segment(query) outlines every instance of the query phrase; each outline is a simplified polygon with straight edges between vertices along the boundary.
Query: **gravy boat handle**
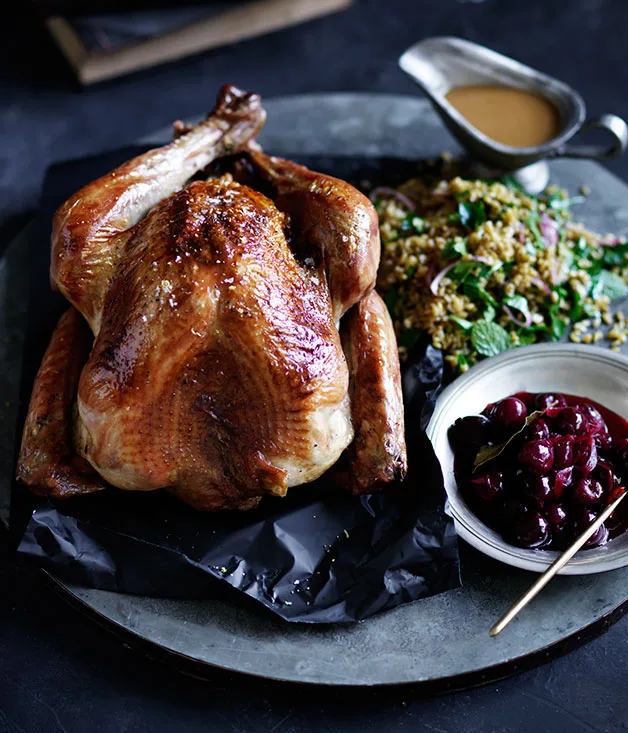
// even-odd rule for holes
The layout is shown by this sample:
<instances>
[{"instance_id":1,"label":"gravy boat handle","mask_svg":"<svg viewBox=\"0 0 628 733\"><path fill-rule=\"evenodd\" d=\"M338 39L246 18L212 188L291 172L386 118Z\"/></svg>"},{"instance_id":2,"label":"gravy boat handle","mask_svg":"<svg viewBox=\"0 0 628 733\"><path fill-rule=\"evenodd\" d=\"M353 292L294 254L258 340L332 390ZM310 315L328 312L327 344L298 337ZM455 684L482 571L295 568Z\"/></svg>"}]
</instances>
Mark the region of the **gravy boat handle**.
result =
<instances>
[{"instance_id":1,"label":"gravy boat handle","mask_svg":"<svg viewBox=\"0 0 628 733\"><path fill-rule=\"evenodd\" d=\"M569 142L561 146L554 151L552 157L561 157L604 160L615 158L622 154L628 146L628 124L620 117L613 114L605 114L598 117L590 118L583 123L577 134L578 135L584 131L595 129L601 129L611 134L612 140L609 146L605 147L601 145L585 144L580 144Z\"/></svg>"}]
</instances>

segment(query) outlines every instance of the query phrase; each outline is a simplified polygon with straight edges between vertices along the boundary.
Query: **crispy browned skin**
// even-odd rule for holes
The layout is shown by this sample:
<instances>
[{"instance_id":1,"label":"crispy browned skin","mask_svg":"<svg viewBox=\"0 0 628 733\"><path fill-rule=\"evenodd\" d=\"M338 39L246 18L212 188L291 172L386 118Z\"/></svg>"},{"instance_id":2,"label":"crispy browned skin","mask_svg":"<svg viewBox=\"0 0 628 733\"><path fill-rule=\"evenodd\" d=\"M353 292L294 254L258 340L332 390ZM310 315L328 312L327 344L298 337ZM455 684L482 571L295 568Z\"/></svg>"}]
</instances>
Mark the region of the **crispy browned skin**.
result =
<instances>
[{"instance_id":1,"label":"crispy browned skin","mask_svg":"<svg viewBox=\"0 0 628 733\"><path fill-rule=\"evenodd\" d=\"M104 482L88 462L76 454L72 433L74 409L79 376L89 350L91 335L87 326L77 311L71 307L60 319L43 359L34 384L24 429L18 463L17 478L30 486L33 492L57 498L65 498L78 494L93 492L104 488Z\"/></svg>"},{"instance_id":2,"label":"crispy browned skin","mask_svg":"<svg viewBox=\"0 0 628 733\"><path fill-rule=\"evenodd\" d=\"M407 470L407 456L404 429L404 413L399 362L394 328L385 304L377 292L373 291L352 308L343 323L343 341L350 371L352 416L355 433L354 440L347 450L349 461L349 479L352 492L358 494L372 491L390 482L403 479Z\"/></svg>"},{"instance_id":3,"label":"crispy browned skin","mask_svg":"<svg viewBox=\"0 0 628 733\"><path fill-rule=\"evenodd\" d=\"M158 203L185 184L190 178L218 157L245 148L261 129L265 120L265 113L258 95L242 92L231 86L224 86L220 92L214 109L207 119L167 146L150 151L127 162L108 174L83 187L60 207L53 220L51 263L51 281L84 316L95 333L109 282L124 251L126 233Z\"/></svg>"},{"instance_id":4,"label":"crispy browned skin","mask_svg":"<svg viewBox=\"0 0 628 733\"><path fill-rule=\"evenodd\" d=\"M109 482L122 488L146 490L169 486L190 504L207 509L245 504L265 493L284 495L288 486L314 479L333 463L352 438L348 397L348 373L323 276L298 265L283 234L284 217L265 196L227 179L194 182L155 207L134 229L106 293L100 328L79 384L80 450Z\"/></svg>"},{"instance_id":5,"label":"crispy browned skin","mask_svg":"<svg viewBox=\"0 0 628 733\"><path fill-rule=\"evenodd\" d=\"M297 252L303 257L311 257L323 266L334 305L334 319L338 319L374 287L380 256L379 227L377 214L370 200L347 182L308 169L293 162L251 151L247 157L257 176L271 187L271 195L279 209L289 214Z\"/></svg>"},{"instance_id":6,"label":"crispy browned skin","mask_svg":"<svg viewBox=\"0 0 628 733\"><path fill-rule=\"evenodd\" d=\"M183 133L175 143L136 158L78 192L56 212L52 245L51 279L87 320L96 338L78 383L74 437L77 451L107 483L124 489L147 490L166 488L199 509L250 508L265 494L283 495L289 487L312 481L333 465L353 439L354 421L361 426L363 409L350 404L348 367L338 331L338 318L373 289L379 257L377 217L370 201L347 183L253 151L249 160L271 198L227 176L184 184L216 157L249 147L265 116L256 96L225 87L209 120ZM355 454L360 477L370 473L378 484L400 473L396 464L386 472L384 452L376 446L378 428L388 441L392 422L378 421ZM369 340L368 354L388 354L391 331L372 329L371 309L356 306L351 321L370 321L349 329L356 339ZM356 399L379 397L395 386L372 357L377 373L365 378L367 366L354 369ZM27 453L20 467L21 478L33 485ZM396 406L396 398L385 393L386 405Z\"/></svg>"}]
</instances>

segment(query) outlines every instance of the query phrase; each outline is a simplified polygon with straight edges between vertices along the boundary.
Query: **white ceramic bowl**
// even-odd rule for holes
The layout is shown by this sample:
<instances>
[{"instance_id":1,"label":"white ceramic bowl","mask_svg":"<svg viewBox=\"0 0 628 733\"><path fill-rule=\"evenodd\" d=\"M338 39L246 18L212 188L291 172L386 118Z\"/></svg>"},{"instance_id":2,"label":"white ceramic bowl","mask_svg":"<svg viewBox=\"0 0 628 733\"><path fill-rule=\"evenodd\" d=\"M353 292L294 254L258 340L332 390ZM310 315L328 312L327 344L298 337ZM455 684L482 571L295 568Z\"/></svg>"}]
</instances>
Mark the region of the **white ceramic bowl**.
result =
<instances>
[{"instance_id":1,"label":"white ceramic bowl","mask_svg":"<svg viewBox=\"0 0 628 733\"><path fill-rule=\"evenodd\" d=\"M590 398L628 420L628 358L599 347L570 344L542 344L516 348L486 360L475 366L445 389L438 399L427 432L441 464L447 494L459 536L477 549L496 559L516 567L542 572L559 554L552 551L522 549L506 543L498 533L484 525L468 507L457 488L453 470L453 454L447 438L447 431L457 418L478 413L488 404L518 392L558 392ZM628 531L604 545L577 553L560 573L565 574L589 574L616 569L628 565Z\"/></svg>"}]
</instances>

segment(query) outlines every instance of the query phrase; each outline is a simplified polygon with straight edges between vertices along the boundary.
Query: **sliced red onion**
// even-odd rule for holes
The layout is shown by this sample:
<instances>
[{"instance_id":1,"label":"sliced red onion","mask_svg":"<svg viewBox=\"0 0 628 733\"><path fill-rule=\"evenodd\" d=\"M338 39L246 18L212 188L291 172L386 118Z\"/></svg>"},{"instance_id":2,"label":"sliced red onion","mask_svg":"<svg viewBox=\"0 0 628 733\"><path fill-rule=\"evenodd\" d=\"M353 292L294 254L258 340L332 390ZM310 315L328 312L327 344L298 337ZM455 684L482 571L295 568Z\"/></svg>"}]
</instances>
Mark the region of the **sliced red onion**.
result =
<instances>
[{"instance_id":1,"label":"sliced red onion","mask_svg":"<svg viewBox=\"0 0 628 733\"><path fill-rule=\"evenodd\" d=\"M432 281L430 285L430 290L434 295L438 295L438 287L443 277L458 263L454 261L448 265L437 274Z\"/></svg>"},{"instance_id":2,"label":"sliced red onion","mask_svg":"<svg viewBox=\"0 0 628 733\"><path fill-rule=\"evenodd\" d=\"M527 314L525 321L518 318L514 315L514 313L508 306L504 305L503 307L510 320L515 324L521 327L528 327L532 324L532 319L531 314Z\"/></svg>"},{"instance_id":3,"label":"sliced red onion","mask_svg":"<svg viewBox=\"0 0 628 733\"><path fill-rule=\"evenodd\" d=\"M525 228L523 224L520 224L519 227L518 237L519 241L522 245L524 245L526 240L525 237Z\"/></svg>"},{"instance_id":4,"label":"sliced red onion","mask_svg":"<svg viewBox=\"0 0 628 733\"><path fill-rule=\"evenodd\" d=\"M532 278L531 281L534 284L547 295L551 295L551 291L549 287L542 279L538 278Z\"/></svg>"},{"instance_id":5,"label":"sliced red onion","mask_svg":"<svg viewBox=\"0 0 628 733\"><path fill-rule=\"evenodd\" d=\"M416 211L416 205L406 196L402 193L390 187L376 187L371 192L369 196L370 200L373 201L383 196L394 198L406 208L413 212Z\"/></svg>"},{"instance_id":6,"label":"sliced red onion","mask_svg":"<svg viewBox=\"0 0 628 733\"><path fill-rule=\"evenodd\" d=\"M574 467L570 466L556 472L554 484L554 498L559 501L563 493L564 489L571 485Z\"/></svg>"},{"instance_id":7,"label":"sliced red onion","mask_svg":"<svg viewBox=\"0 0 628 733\"><path fill-rule=\"evenodd\" d=\"M559 238L558 228L556 222L548 216L546 212L543 211L539 219L539 228L545 242L549 246L554 246L558 244Z\"/></svg>"}]
</instances>

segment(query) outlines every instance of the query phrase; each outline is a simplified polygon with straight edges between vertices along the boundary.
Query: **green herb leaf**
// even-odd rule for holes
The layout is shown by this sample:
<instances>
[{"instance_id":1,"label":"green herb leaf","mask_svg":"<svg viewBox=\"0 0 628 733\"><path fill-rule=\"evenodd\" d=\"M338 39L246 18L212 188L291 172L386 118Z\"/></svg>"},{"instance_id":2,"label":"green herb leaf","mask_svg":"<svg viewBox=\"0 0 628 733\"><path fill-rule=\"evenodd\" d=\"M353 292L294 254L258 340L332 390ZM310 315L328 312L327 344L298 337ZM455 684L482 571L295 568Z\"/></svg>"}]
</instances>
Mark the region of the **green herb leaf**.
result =
<instances>
[{"instance_id":1,"label":"green herb leaf","mask_svg":"<svg viewBox=\"0 0 628 733\"><path fill-rule=\"evenodd\" d=\"M482 301L496 309L499 305L497 301L485 288L481 286L477 280L472 280L464 282L463 291L467 296L473 299Z\"/></svg>"},{"instance_id":2,"label":"green herb leaf","mask_svg":"<svg viewBox=\"0 0 628 733\"><path fill-rule=\"evenodd\" d=\"M582 297L578 291L572 288L572 305L570 313L570 319L575 322L580 320L582 316Z\"/></svg>"},{"instance_id":3,"label":"green herb leaf","mask_svg":"<svg viewBox=\"0 0 628 733\"><path fill-rule=\"evenodd\" d=\"M625 242L619 243L613 246L603 246L602 264L606 267L620 267L628 264L628 243Z\"/></svg>"},{"instance_id":4,"label":"green herb leaf","mask_svg":"<svg viewBox=\"0 0 628 733\"><path fill-rule=\"evenodd\" d=\"M574 197L565 199L559 198L553 198L549 200L549 205L552 209L556 210L560 210L569 209L570 206L579 204L583 203L587 199L583 196L576 196Z\"/></svg>"},{"instance_id":5,"label":"green herb leaf","mask_svg":"<svg viewBox=\"0 0 628 733\"><path fill-rule=\"evenodd\" d=\"M417 270L416 266L410 266L406 271L405 273L406 279L410 279L413 277Z\"/></svg>"},{"instance_id":6,"label":"green herb leaf","mask_svg":"<svg viewBox=\"0 0 628 733\"><path fill-rule=\"evenodd\" d=\"M628 296L628 286L624 280L619 275L607 270L602 270L595 278L591 293L591 297L595 299L603 295L608 297L612 300L617 300Z\"/></svg>"},{"instance_id":7,"label":"green herb leaf","mask_svg":"<svg viewBox=\"0 0 628 733\"><path fill-rule=\"evenodd\" d=\"M530 318L530 310L528 301L523 295L514 295L506 297L502 300L502 304L518 311L524 316L524 320Z\"/></svg>"},{"instance_id":8,"label":"green herb leaf","mask_svg":"<svg viewBox=\"0 0 628 733\"><path fill-rule=\"evenodd\" d=\"M442 250L441 255L444 260L453 260L467 253L466 240L458 238L449 241L445 244Z\"/></svg>"},{"instance_id":9,"label":"green herb leaf","mask_svg":"<svg viewBox=\"0 0 628 733\"><path fill-rule=\"evenodd\" d=\"M461 224L470 230L475 230L486 221L486 209L483 201L467 201L458 203L458 213Z\"/></svg>"},{"instance_id":10,"label":"green herb leaf","mask_svg":"<svg viewBox=\"0 0 628 733\"><path fill-rule=\"evenodd\" d=\"M464 282L473 270L477 269L478 266L476 262L463 260L455 264L448 274L448 277L453 281Z\"/></svg>"},{"instance_id":11,"label":"green herb leaf","mask_svg":"<svg viewBox=\"0 0 628 733\"><path fill-rule=\"evenodd\" d=\"M541 410L530 413L526 418L522 427L517 431L504 443L494 446L482 446L479 450L474 461L474 471L482 465L497 457L520 435L525 431L528 426L538 418L545 414L546 410Z\"/></svg>"},{"instance_id":12,"label":"green herb leaf","mask_svg":"<svg viewBox=\"0 0 628 733\"><path fill-rule=\"evenodd\" d=\"M546 244L541 234L540 230L538 226L539 216L537 213L532 213L526 221L528 227L532 232L534 236L537 247L541 248L545 248Z\"/></svg>"},{"instance_id":13,"label":"green herb leaf","mask_svg":"<svg viewBox=\"0 0 628 733\"><path fill-rule=\"evenodd\" d=\"M494 321L497 313L495 308L490 304L485 307L483 314L483 320L490 322Z\"/></svg>"},{"instance_id":14,"label":"green herb leaf","mask_svg":"<svg viewBox=\"0 0 628 733\"><path fill-rule=\"evenodd\" d=\"M468 367L469 363L467 357L463 354L458 352L457 357L457 363L458 369L462 372L465 367Z\"/></svg>"},{"instance_id":15,"label":"green herb leaf","mask_svg":"<svg viewBox=\"0 0 628 733\"><path fill-rule=\"evenodd\" d=\"M407 234L420 234L424 232L426 228L426 223L424 219L413 214L409 214L402 222L400 227L401 231Z\"/></svg>"},{"instance_id":16,"label":"green herb leaf","mask_svg":"<svg viewBox=\"0 0 628 733\"><path fill-rule=\"evenodd\" d=\"M473 326L472 322L468 320L454 315L449 315L449 319L461 327L465 331L471 330Z\"/></svg>"},{"instance_id":17,"label":"green herb leaf","mask_svg":"<svg viewBox=\"0 0 628 733\"><path fill-rule=\"evenodd\" d=\"M498 324L484 320L480 320L475 322L471 331L471 340L474 347L478 353L484 356L494 356L510 348L512 342L506 330Z\"/></svg>"},{"instance_id":18,"label":"green herb leaf","mask_svg":"<svg viewBox=\"0 0 628 733\"><path fill-rule=\"evenodd\" d=\"M533 329L521 328L517 333L519 340L519 345L527 345L531 344L536 343L537 339L537 330Z\"/></svg>"},{"instance_id":19,"label":"green herb leaf","mask_svg":"<svg viewBox=\"0 0 628 733\"><path fill-rule=\"evenodd\" d=\"M567 326L567 321L563 318L554 313L550 313L551 329L551 334L554 341L560 340L563 336L566 330Z\"/></svg>"}]
</instances>

